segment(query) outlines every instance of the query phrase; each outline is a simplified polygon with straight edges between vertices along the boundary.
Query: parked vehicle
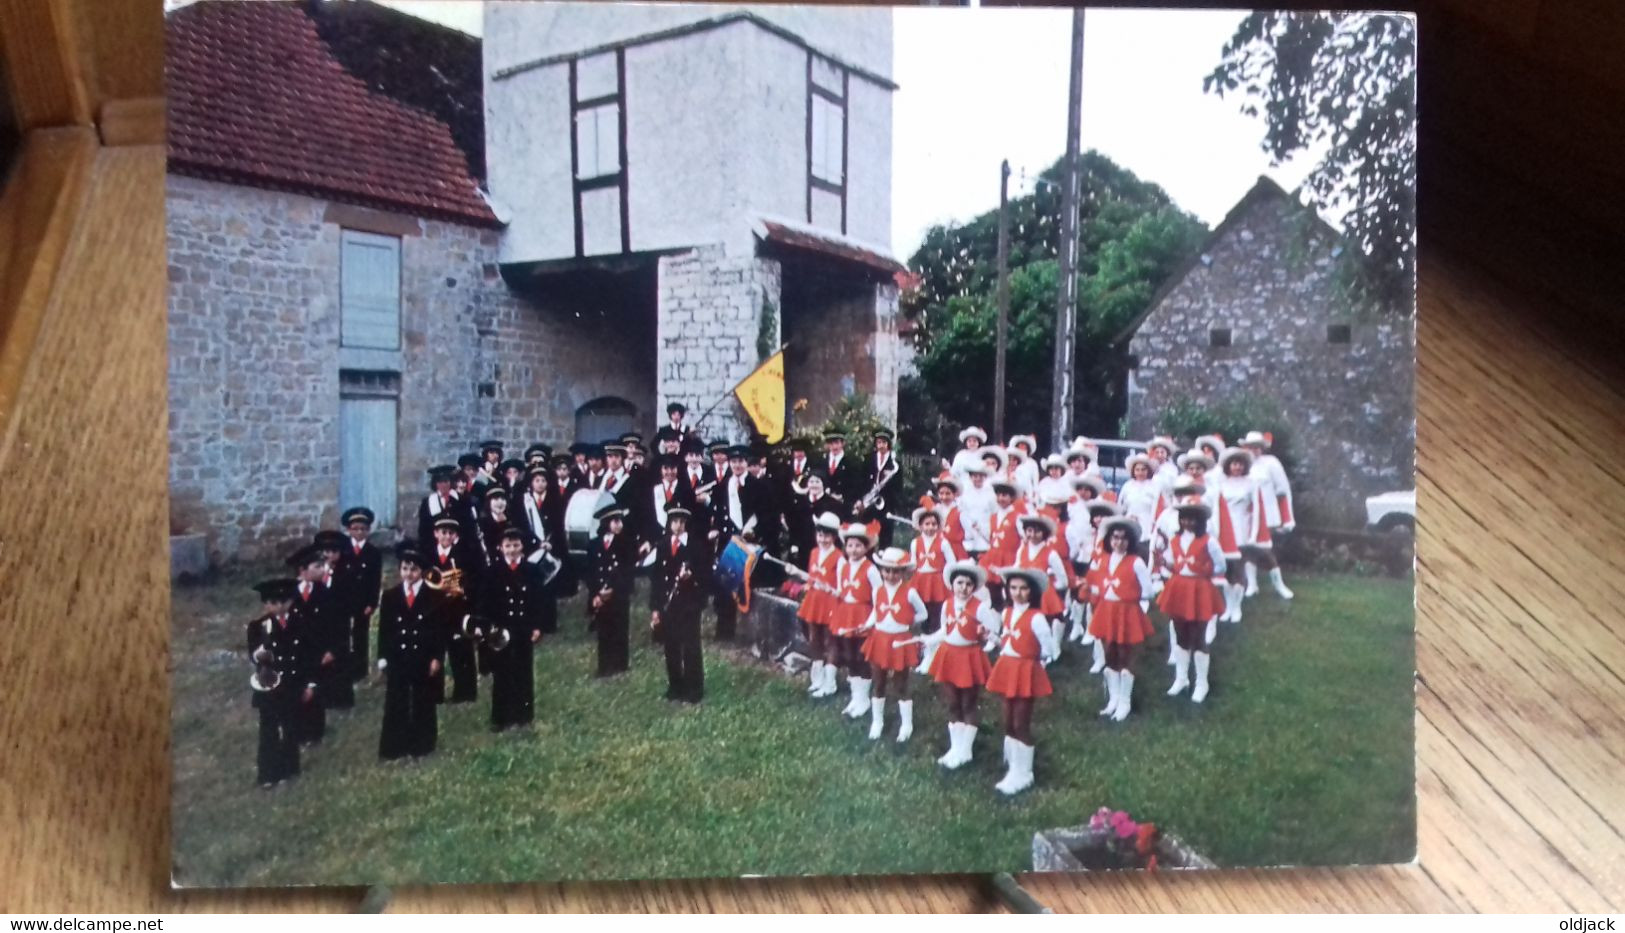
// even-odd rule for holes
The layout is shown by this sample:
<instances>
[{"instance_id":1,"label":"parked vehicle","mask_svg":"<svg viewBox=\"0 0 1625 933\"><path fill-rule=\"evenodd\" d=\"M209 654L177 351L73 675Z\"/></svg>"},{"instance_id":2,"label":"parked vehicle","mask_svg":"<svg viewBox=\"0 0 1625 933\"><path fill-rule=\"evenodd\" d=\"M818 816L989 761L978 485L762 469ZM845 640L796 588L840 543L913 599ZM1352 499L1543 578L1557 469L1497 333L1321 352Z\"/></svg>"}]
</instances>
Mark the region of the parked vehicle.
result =
<instances>
[{"instance_id":1,"label":"parked vehicle","mask_svg":"<svg viewBox=\"0 0 1625 933\"><path fill-rule=\"evenodd\" d=\"M1382 493L1366 499L1367 529L1373 532L1414 534L1415 524L1415 489Z\"/></svg>"},{"instance_id":2,"label":"parked vehicle","mask_svg":"<svg viewBox=\"0 0 1625 933\"><path fill-rule=\"evenodd\" d=\"M1129 477L1125 465L1127 458L1137 453L1145 453L1145 442L1110 439L1090 439L1098 448L1099 454L1096 464L1102 478L1110 489L1115 492L1120 490Z\"/></svg>"}]
</instances>

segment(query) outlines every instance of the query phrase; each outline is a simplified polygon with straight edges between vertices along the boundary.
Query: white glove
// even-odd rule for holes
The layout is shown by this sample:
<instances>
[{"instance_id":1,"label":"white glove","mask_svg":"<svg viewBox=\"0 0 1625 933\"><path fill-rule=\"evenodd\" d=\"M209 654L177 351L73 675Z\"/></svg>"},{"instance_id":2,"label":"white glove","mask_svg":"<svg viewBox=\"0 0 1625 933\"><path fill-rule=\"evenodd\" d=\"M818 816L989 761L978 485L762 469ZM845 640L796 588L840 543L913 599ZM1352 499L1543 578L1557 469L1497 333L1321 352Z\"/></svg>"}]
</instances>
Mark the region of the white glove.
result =
<instances>
[{"instance_id":1,"label":"white glove","mask_svg":"<svg viewBox=\"0 0 1625 933\"><path fill-rule=\"evenodd\" d=\"M380 672L387 668L387 660L384 658L379 658L377 662L377 668Z\"/></svg>"}]
</instances>

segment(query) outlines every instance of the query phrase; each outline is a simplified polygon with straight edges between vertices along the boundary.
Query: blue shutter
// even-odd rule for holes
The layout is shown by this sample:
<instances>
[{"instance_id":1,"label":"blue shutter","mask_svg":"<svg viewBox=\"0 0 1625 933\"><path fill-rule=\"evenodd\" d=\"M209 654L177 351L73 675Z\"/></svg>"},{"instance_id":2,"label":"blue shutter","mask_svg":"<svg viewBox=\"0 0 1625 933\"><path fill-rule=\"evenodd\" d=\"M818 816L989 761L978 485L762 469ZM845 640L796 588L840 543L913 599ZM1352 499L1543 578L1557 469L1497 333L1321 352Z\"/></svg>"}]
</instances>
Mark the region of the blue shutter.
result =
<instances>
[{"instance_id":1,"label":"blue shutter","mask_svg":"<svg viewBox=\"0 0 1625 933\"><path fill-rule=\"evenodd\" d=\"M341 342L343 346L394 350L400 348L400 238L345 230L341 242Z\"/></svg>"},{"instance_id":2,"label":"blue shutter","mask_svg":"<svg viewBox=\"0 0 1625 933\"><path fill-rule=\"evenodd\" d=\"M397 400L393 398L369 397L342 397L340 408L340 444L341 450L340 509L363 505L375 511L380 526L396 525L398 513L396 485L397 463Z\"/></svg>"}]
</instances>

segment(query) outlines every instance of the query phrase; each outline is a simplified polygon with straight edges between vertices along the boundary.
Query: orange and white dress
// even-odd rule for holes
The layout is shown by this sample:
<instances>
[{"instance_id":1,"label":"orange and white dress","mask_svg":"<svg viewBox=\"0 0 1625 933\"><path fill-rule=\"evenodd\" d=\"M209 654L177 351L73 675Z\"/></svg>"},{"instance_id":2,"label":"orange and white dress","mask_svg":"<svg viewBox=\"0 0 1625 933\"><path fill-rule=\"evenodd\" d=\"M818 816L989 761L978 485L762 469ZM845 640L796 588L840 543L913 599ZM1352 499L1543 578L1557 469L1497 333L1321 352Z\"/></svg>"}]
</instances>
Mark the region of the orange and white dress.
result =
<instances>
[{"instance_id":1,"label":"orange and white dress","mask_svg":"<svg viewBox=\"0 0 1625 933\"><path fill-rule=\"evenodd\" d=\"M1187 622L1208 620L1223 610L1222 597L1214 581L1223 577L1226 564L1222 551L1211 535L1204 534L1199 536L1187 531L1179 533L1170 538L1161 553L1168 580L1158 599L1158 607L1173 619Z\"/></svg>"},{"instance_id":2,"label":"orange and white dress","mask_svg":"<svg viewBox=\"0 0 1625 933\"><path fill-rule=\"evenodd\" d=\"M874 564L866 557L854 563L843 555L838 561L835 573L835 583L838 593L834 596L828 623L831 635L838 637L858 637L858 630L865 624L873 610L874 593L882 586L882 580Z\"/></svg>"},{"instance_id":3,"label":"orange and white dress","mask_svg":"<svg viewBox=\"0 0 1625 933\"><path fill-rule=\"evenodd\" d=\"M835 604L834 594L830 592L836 588L836 567L842 556L841 549L832 546L825 548L816 548L809 558L808 571L810 580L797 613L798 618L812 625L827 625Z\"/></svg>"},{"instance_id":4,"label":"orange and white dress","mask_svg":"<svg viewBox=\"0 0 1625 933\"><path fill-rule=\"evenodd\" d=\"M956 504L948 508L942 519L942 534L952 546L955 552L961 555L965 554L965 531L960 507Z\"/></svg>"},{"instance_id":5,"label":"orange and white dress","mask_svg":"<svg viewBox=\"0 0 1625 933\"><path fill-rule=\"evenodd\" d=\"M1048 577L1049 583L1040 598L1038 609L1047 616L1060 615L1065 609L1063 595L1069 585L1066 563L1048 540L1036 547L1029 542L1023 540L1017 548L1013 566L1036 570Z\"/></svg>"},{"instance_id":6,"label":"orange and white dress","mask_svg":"<svg viewBox=\"0 0 1625 933\"><path fill-rule=\"evenodd\" d=\"M1219 543L1224 556L1232 559L1241 557L1241 547L1271 548L1272 544L1268 525L1264 492L1251 477L1224 476L1217 485Z\"/></svg>"},{"instance_id":7,"label":"orange and white dress","mask_svg":"<svg viewBox=\"0 0 1625 933\"><path fill-rule=\"evenodd\" d=\"M1042 663L1042 657L1052 657L1057 653L1050 625L1041 611L1024 605L1008 607L1003 614L1000 653L987 682L987 689L1008 698L1035 698L1051 695L1053 688Z\"/></svg>"},{"instance_id":8,"label":"orange and white dress","mask_svg":"<svg viewBox=\"0 0 1625 933\"><path fill-rule=\"evenodd\" d=\"M862 648L863 655L875 668L888 671L910 670L919 665L921 657L921 645L910 638L913 627L927 618L926 607L910 582L902 581L895 588L883 582L873 592L873 609L868 621L873 626Z\"/></svg>"},{"instance_id":9,"label":"orange and white dress","mask_svg":"<svg viewBox=\"0 0 1625 933\"><path fill-rule=\"evenodd\" d=\"M962 602L953 597L943 605L942 626L935 634L927 637L927 642L938 646L928 671L935 681L963 689L982 686L989 680L992 668L983 645L988 636L997 635L1000 629L999 616L973 595Z\"/></svg>"},{"instance_id":10,"label":"orange and white dress","mask_svg":"<svg viewBox=\"0 0 1625 933\"><path fill-rule=\"evenodd\" d=\"M1148 598L1151 588L1151 579L1145 563L1133 552L1122 554L1108 553L1099 576L1100 593L1089 624L1090 634L1105 642L1123 644L1139 644L1154 634L1154 629L1140 601Z\"/></svg>"},{"instance_id":11,"label":"orange and white dress","mask_svg":"<svg viewBox=\"0 0 1625 933\"><path fill-rule=\"evenodd\" d=\"M910 556L915 568L912 584L920 599L926 603L943 603L950 597L951 589L945 575L947 565L965 557L964 552L942 533L928 538L922 535L914 539L910 546Z\"/></svg>"},{"instance_id":12,"label":"orange and white dress","mask_svg":"<svg viewBox=\"0 0 1625 933\"><path fill-rule=\"evenodd\" d=\"M989 524L989 546L978 563L988 574L988 582L993 583L1003 582L997 568L1012 566L1016 549L1021 540L1019 525L1019 518L1027 512L1025 504L1019 500L1006 509L994 511Z\"/></svg>"}]
</instances>

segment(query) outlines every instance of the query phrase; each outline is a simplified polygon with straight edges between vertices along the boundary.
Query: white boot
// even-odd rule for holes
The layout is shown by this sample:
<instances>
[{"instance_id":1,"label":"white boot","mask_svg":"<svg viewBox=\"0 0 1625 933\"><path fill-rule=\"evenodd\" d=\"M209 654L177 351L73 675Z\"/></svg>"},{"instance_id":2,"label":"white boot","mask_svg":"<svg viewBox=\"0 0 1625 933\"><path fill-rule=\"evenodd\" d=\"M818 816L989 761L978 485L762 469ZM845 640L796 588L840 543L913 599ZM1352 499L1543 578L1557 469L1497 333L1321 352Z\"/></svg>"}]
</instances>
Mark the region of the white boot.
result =
<instances>
[{"instance_id":1,"label":"white boot","mask_svg":"<svg viewBox=\"0 0 1625 933\"><path fill-rule=\"evenodd\" d=\"M1245 590L1243 596L1250 597L1257 595L1258 591L1257 578L1257 565L1248 561L1244 566L1244 575L1246 583Z\"/></svg>"},{"instance_id":2,"label":"white boot","mask_svg":"<svg viewBox=\"0 0 1625 933\"><path fill-rule=\"evenodd\" d=\"M1080 627L1082 631L1082 635L1079 640L1082 644L1087 645L1097 644L1097 639L1089 632L1089 624L1092 613L1091 609L1087 603L1080 603Z\"/></svg>"},{"instance_id":3,"label":"white boot","mask_svg":"<svg viewBox=\"0 0 1625 933\"><path fill-rule=\"evenodd\" d=\"M1104 648L1102 643L1097 639L1093 639L1090 643L1092 651L1092 664L1089 672L1092 674L1097 674L1104 670L1105 662Z\"/></svg>"},{"instance_id":4,"label":"white boot","mask_svg":"<svg viewBox=\"0 0 1625 933\"><path fill-rule=\"evenodd\" d=\"M913 729L913 700L899 700L898 709L900 720L900 724L896 739L899 744L905 742L911 737Z\"/></svg>"},{"instance_id":5,"label":"white boot","mask_svg":"<svg viewBox=\"0 0 1625 933\"><path fill-rule=\"evenodd\" d=\"M1020 780L1020 765L1022 744L1007 736L1005 740L1005 754L1007 766L1006 772L1002 779L995 785L995 789L1006 795L1015 793L1015 789Z\"/></svg>"},{"instance_id":6,"label":"white boot","mask_svg":"<svg viewBox=\"0 0 1625 933\"><path fill-rule=\"evenodd\" d=\"M1112 669L1105 669L1103 676L1107 697L1107 704L1098 714L1103 717L1110 717L1115 713L1119 700L1118 678L1120 673Z\"/></svg>"},{"instance_id":7,"label":"white boot","mask_svg":"<svg viewBox=\"0 0 1625 933\"><path fill-rule=\"evenodd\" d=\"M1168 665L1172 665L1176 664L1178 655L1177 654L1178 649L1175 625L1171 618L1167 624L1169 651Z\"/></svg>"},{"instance_id":8,"label":"white boot","mask_svg":"<svg viewBox=\"0 0 1625 933\"><path fill-rule=\"evenodd\" d=\"M823 670L825 666L825 662L816 660L811 663L809 674L809 684L807 691L810 695L817 696L823 685Z\"/></svg>"},{"instance_id":9,"label":"white boot","mask_svg":"<svg viewBox=\"0 0 1625 933\"><path fill-rule=\"evenodd\" d=\"M826 663L824 671L824 682L818 696L823 697L834 696L838 691L838 668L833 664Z\"/></svg>"},{"instance_id":10,"label":"white boot","mask_svg":"<svg viewBox=\"0 0 1625 933\"><path fill-rule=\"evenodd\" d=\"M958 722L949 722L947 726L948 738L948 750L936 760L938 764L945 767L954 767L953 763L959 751L961 728L963 724Z\"/></svg>"},{"instance_id":11,"label":"white boot","mask_svg":"<svg viewBox=\"0 0 1625 933\"><path fill-rule=\"evenodd\" d=\"M1112 715L1114 721L1123 721L1131 713L1132 699L1132 689L1134 681L1134 675L1126 670L1118 672L1119 698L1118 704Z\"/></svg>"},{"instance_id":12,"label":"white boot","mask_svg":"<svg viewBox=\"0 0 1625 933\"><path fill-rule=\"evenodd\" d=\"M868 713L871 707L871 680L867 678L849 678L853 691L853 708L849 716L855 719L859 718Z\"/></svg>"},{"instance_id":13,"label":"white boot","mask_svg":"<svg viewBox=\"0 0 1625 933\"><path fill-rule=\"evenodd\" d=\"M1092 640L1088 634L1084 622L1083 603L1074 600L1069 607L1069 614L1073 623L1070 635L1070 639L1075 642L1086 645Z\"/></svg>"},{"instance_id":14,"label":"white boot","mask_svg":"<svg viewBox=\"0 0 1625 933\"><path fill-rule=\"evenodd\" d=\"M1226 620L1232 623L1240 623L1242 616L1243 590L1242 584L1225 584L1225 598L1227 607Z\"/></svg>"},{"instance_id":15,"label":"white boot","mask_svg":"<svg viewBox=\"0 0 1625 933\"><path fill-rule=\"evenodd\" d=\"M1056 646L1056 651L1054 659L1058 661L1062 653L1062 647L1065 641L1066 626L1067 626L1066 620L1063 618L1051 622L1053 638Z\"/></svg>"},{"instance_id":16,"label":"white boot","mask_svg":"<svg viewBox=\"0 0 1625 933\"><path fill-rule=\"evenodd\" d=\"M978 729L976 725L966 722L958 724L960 728L959 735L959 744L955 759L948 767L957 768L972 761L974 742Z\"/></svg>"},{"instance_id":17,"label":"white boot","mask_svg":"<svg viewBox=\"0 0 1625 933\"><path fill-rule=\"evenodd\" d=\"M1202 703L1209 691L1209 672L1211 657L1210 653L1205 651L1199 651L1194 653L1195 681L1195 687L1191 695L1192 702Z\"/></svg>"},{"instance_id":18,"label":"white boot","mask_svg":"<svg viewBox=\"0 0 1625 933\"><path fill-rule=\"evenodd\" d=\"M1207 645L1211 646L1216 639L1218 615L1209 618L1206 625L1204 635L1204 640Z\"/></svg>"},{"instance_id":19,"label":"white boot","mask_svg":"<svg viewBox=\"0 0 1625 933\"><path fill-rule=\"evenodd\" d=\"M1033 747L1012 739L1011 744L1011 761L1006 775L996 787L1002 794L1013 795L1031 786L1033 782L1032 767Z\"/></svg>"},{"instance_id":20,"label":"white boot","mask_svg":"<svg viewBox=\"0 0 1625 933\"><path fill-rule=\"evenodd\" d=\"M929 674L931 664L938 647L938 643L933 642L928 644L922 654L922 659L919 665L915 668L915 672L922 675Z\"/></svg>"},{"instance_id":21,"label":"white boot","mask_svg":"<svg viewBox=\"0 0 1625 933\"><path fill-rule=\"evenodd\" d=\"M1276 567L1269 571L1269 579L1275 590L1282 600L1290 600L1294 598L1293 592L1285 585L1280 568Z\"/></svg>"},{"instance_id":22,"label":"white boot","mask_svg":"<svg viewBox=\"0 0 1625 933\"><path fill-rule=\"evenodd\" d=\"M884 713L887 700L883 697L873 698L870 708L871 718L871 724L868 736L870 740L878 740L882 735L884 723Z\"/></svg>"},{"instance_id":23,"label":"white boot","mask_svg":"<svg viewBox=\"0 0 1625 933\"><path fill-rule=\"evenodd\" d=\"M841 715L851 717L858 704L859 679L849 675L847 679L847 683L849 688L849 700L845 707L841 710Z\"/></svg>"},{"instance_id":24,"label":"white boot","mask_svg":"<svg viewBox=\"0 0 1625 933\"><path fill-rule=\"evenodd\" d=\"M1174 648L1175 656L1174 668L1175 672L1175 678L1173 684L1167 692L1167 696L1176 696L1183 692L1190 684L1188 677L1188 669L1191 658L1191 653L1181 648L1176 644Z\"/></svg>"}]
</instances>

